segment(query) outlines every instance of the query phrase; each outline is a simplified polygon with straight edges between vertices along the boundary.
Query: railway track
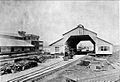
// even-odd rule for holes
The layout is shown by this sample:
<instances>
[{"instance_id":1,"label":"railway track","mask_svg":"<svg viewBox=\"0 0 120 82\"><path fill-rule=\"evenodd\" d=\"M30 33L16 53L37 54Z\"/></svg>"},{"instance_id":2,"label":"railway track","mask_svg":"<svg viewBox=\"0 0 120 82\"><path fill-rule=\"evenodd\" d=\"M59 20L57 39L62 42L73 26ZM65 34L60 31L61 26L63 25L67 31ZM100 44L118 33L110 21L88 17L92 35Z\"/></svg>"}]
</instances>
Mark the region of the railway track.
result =
<instances>
[{"instance_id":1,"label":"railway track","mask_svg":"<svg viewBox=\"0 0 120 82\"><path fill-rule=\"evenodd\" d=\"M26 82L26 81L31 79L31 77L35 77L37 74L37 76L41 74L43 74L43 72L44 72L51 69L60 63L61 61L58 62L53 64L52 64L49 66L47 66L43 68L32 72L28 74L24 75L18 77L7 81L8 82L24 82L22 81Z\"/></svg>"},{"instance_id":2,"label":"railway track","mask_svg":"<svg viewBox=\"0 0 120 82\"><path fill-rule=\"evenodd\" d=\"M78 61L79 58L74 59L76 60L64 61L62 60L53 64L51 64L51 65L47 67L47 66L43 68L32 72L28 74L17 77L9 80L6 82L31 82L38 81L42 79L47 76L51 75L51 74L55 73L55 72L65 68L69 66L77 61Z\"/></svg>"},{"instance_id":3,"label":"railway track","mask_svg":"<svg viewBox=\"0 0 120 82\"><path fill-rule=\"evenodd\" d=\"M9 55L4 57L5 56L1 56L0 59L7 59L19 57L32 55L36 54L40 54L41 53L34 52L28 53L30 52L26 53L22 53L14 54L10 56Z\"/></svg>"},{"instance_id":4,"label":"railway track","mask_svg":"<svg viewBox=\"0 0 120 82\"><path fill-rule=\"evenodd\" d=\"M27 58L33 55L27 56L23 56L25 55L14 58L11 58L0 60L0 66L5 63L15 62L14 61L15 59L22 58Z\"/></svg>"},{"instance_id":5,"label":"railway track","mask_svg":"<svg viewBox=\"0 0 120 82\"><path fill-rule=\"evenodd\" d=\"M24 53L11 56L4 57L0 57L0 66L5 63L9 63L7 62L11 63L9 62L14 62L15 59L21 58L25 58L33 56L38 56L35 54L40 54L36 52L32 52L30 53Z\"/></svg>"}]
</instances>

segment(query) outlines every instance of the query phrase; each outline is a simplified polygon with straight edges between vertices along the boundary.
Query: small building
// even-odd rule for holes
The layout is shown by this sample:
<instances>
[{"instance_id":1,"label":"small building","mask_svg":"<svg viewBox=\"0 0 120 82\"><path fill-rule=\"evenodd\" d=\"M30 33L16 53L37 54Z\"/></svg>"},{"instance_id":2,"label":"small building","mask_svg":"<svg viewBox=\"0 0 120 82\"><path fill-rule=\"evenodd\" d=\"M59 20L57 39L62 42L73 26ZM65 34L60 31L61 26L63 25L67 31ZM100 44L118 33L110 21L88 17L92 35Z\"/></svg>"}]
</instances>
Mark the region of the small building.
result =
<instances>
[{"instance_id":1,"label":"small building","mask_svg":"<svg viewBox=\"0 0 120 82\"><path fill-rule=\"evenodd\" d=\"M65 53L67 51L71 52L71 50L75 52L75 54L81 54L94 53L100 55L112 54L112 50L113 44L98 37L97 38L97 33L94 32L85 28L84 27L84 26L80 24L81 25L79 25L75 28L65 33L64 33L62 38L56 41L49 45L50 46L50 50L52 54L59 53ZM85 41L90 41L92 45L85 46L81 46L81 45L85 45L80 43L83 42L87 42ZM79 43L80 45L79 47L78 45Z\"/></svg>"}]
</instances>

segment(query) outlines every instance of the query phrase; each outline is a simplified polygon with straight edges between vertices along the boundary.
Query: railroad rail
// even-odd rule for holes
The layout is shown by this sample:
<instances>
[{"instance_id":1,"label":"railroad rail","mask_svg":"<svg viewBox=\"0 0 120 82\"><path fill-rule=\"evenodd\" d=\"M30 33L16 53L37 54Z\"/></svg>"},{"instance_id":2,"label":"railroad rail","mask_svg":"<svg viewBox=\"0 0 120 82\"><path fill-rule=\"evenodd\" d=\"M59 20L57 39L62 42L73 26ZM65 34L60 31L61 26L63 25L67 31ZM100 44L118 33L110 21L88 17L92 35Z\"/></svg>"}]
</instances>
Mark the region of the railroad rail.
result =
<instances>
[{"instance_id":1,"label":"railroad rail","mask_svg":"<svg viewBox=\"0 0 120 82\"><path fill-rule=\"evenodd\" d=\"M41 69L37 70L25 75L23 75L19 77L12 79L11 79L6 82L29 82L27 81L31 82L40 80L47 76L51 75L51 74L55 73L55 72L65 68L71 65L71 64L77 62L75 61L79 61L77 60L81 58L76 58L75 60L65 61L60 61L51 65L47 67L45 67Z\"/></svg>"},{"instance_id":2,"label":"railroad rail","mask_svg":"<svg viewBox=\"0 0 120 82\"><path fill-rule=\"evenodd\" d=\"M1 57L0 58L0 65L2 65L4 63L10 62L14 62L15 59L22 58L27 58L29 56L35 56L35 55L40 53L35 52L29 52L31 53L26 53L18 54L14 56Z\"/></svg>"},{"instance_id":3,"label":"railroad rail","mask_svg":"<svg viewBox=\"0 0 120 82\"><path fill-rule=\"evenodd\" d=\"M58 63L62 62L60 61L58 62L53 64L49 66L47 66L43 68L32 72L28 74L24 75L21 76L7 81L8 82L22 82L28 79L29 78L30 80L30 76L35 76L36 74L40 74L45 71L51 69L57 65L58 65Z\"/></svg>"},{"instance_id":4,"label":"railroad rail","mask_svg":"<svg viewBox=\"0 0 120 82\"><path fill-rule=\"evenodd\" d=\"M16 53L16 55L7 56L3 57L5 56L1 57L0 58L1 59L7 59L19 57L23 56L27 56L36 54L40 54L41 53L33 52L29 52L27 53Z\"/></svg>"}]
</instances>

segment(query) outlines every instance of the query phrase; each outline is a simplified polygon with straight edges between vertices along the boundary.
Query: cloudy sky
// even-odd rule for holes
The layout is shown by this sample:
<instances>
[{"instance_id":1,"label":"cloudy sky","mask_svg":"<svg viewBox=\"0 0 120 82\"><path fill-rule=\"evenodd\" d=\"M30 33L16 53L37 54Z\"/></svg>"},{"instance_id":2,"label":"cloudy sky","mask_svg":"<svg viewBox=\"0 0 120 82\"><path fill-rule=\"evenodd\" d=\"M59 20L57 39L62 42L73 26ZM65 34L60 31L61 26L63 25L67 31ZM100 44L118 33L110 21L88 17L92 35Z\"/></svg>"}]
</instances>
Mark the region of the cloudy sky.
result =
<instances>
[{"instance_id":1,"label":"cloudy sky","mask_svg":"<svg viewBox=\"0 0 120 82\"><path fill-rule=\"evenodd\" d=\"M114 44L120 44L119 38L120 40L120 33L119 35L120 30L119 23L119 2L117 1L73 1L72 0L68 1L41 1L37 0L35 1L0 1L0 31L1 33L8 32L12 33L17 33L18 30L23 30L27 32L27 33L31 33L39 35L41 40L43 40L49 43L51 43L58 39L62 37L62 34L73 28L74 28L79 24L85 25L84 26L84 27L93 31L97 33L98 35L98 37L102 38Z\"/></svg>"}]
</instances>

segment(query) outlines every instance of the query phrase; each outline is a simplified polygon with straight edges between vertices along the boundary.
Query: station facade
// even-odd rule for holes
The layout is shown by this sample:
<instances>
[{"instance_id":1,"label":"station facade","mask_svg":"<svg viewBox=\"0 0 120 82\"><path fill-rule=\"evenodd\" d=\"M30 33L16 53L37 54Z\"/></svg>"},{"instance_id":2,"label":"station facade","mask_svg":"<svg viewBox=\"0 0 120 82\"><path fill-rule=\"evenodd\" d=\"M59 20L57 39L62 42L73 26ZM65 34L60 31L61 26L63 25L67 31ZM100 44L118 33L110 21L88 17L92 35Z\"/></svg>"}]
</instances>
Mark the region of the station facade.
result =
<instances>
[{"instance_id":1,"label":"station facade","mask_svg":"<svg viewBox=\"0 0 120 82\"><path fill-rule=\"evenodd\" d=\"M63 53L63 55L66 51L66 49L70 51L72 50L73 51L77 54L83 54L90 53L101 54L105 55L103 54L112 54L112 52L113 44L98 37L97 38L97 33L94 32L85 28L84 27L84 26L80 24L81 25L79 25L75 28L63 34L63 38L60 39L55 42L53 42L53 43L49 45L50 49L50 51L52 54L59 53ZM89 45L90 43L86 45L85 44L85 43L82 44L82 42L86 42L88 41L91 42L92 45Z\"/></svg>"}]
</instances>

